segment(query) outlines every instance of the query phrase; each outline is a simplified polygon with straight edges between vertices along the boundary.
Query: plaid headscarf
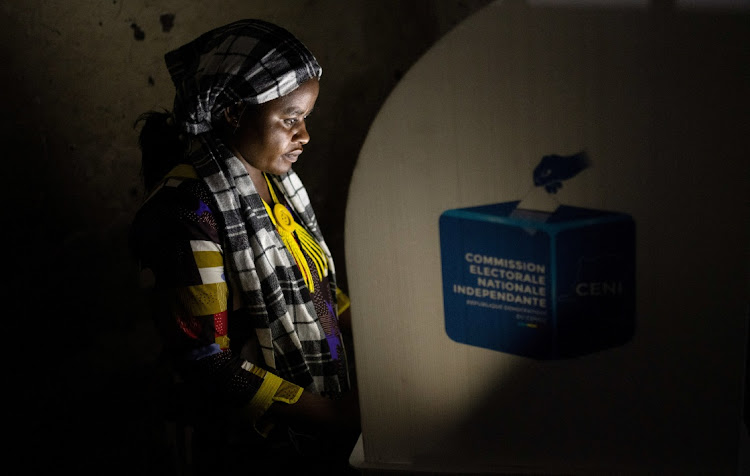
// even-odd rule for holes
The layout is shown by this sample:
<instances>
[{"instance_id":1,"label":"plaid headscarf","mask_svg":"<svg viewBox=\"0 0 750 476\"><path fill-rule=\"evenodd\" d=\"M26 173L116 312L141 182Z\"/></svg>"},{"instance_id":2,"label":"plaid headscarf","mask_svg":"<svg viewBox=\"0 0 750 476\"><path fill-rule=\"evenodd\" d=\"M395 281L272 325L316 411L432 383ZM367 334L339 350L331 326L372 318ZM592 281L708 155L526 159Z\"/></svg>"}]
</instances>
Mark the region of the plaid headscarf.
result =
<instances>
[{"instance_id":1,"label":"plaid headscarf","mask_svg":"<svg viewBox=\"0 0 750 476\"><path fill-rule=\"evenodd\" d=\"M174 113L184 130L190 134L198 134L212 129L212 122L220 118L226 108L240 101L252 104L260 104L288 94L308 79L321 77L322 69L313 55L301 42L285 29L261 20L241 20L205 33L193 41L165 55L165 60L172 80L176 87Z\"/></svg>"},{"instance_id":2,"label":"plaid headscarf","mask_svg":"<svg viewBox=\"0 0 750 476\"><path fill-rule=\"evenodd\" d=\"M266 365L282 377L319 393L337 393L345 389L347 382L340 382L334 366L328 365L332 358L325 334L299 271L294 265L294 259L279 238L251 179L242 163L213 131L212 122L222 119L225 108L239 101L260 104L290 93L306 80L320 77L322 71L316 60L303 44L283 28L260 20L242 20L211 31L182 47L165 55L165 60L176 89L174 112L176 119L184 130L197 138L200 145L190 156L193 165L212 193L225 227L224 259L230 283L240 293L243 306L250 312ZM292 170L282 176L269 176L283 193L307 229L318 242L329 260L329 282L335 296L335 270L330 252L321 234L305 188Z\"/></svg>"}]
</instances>

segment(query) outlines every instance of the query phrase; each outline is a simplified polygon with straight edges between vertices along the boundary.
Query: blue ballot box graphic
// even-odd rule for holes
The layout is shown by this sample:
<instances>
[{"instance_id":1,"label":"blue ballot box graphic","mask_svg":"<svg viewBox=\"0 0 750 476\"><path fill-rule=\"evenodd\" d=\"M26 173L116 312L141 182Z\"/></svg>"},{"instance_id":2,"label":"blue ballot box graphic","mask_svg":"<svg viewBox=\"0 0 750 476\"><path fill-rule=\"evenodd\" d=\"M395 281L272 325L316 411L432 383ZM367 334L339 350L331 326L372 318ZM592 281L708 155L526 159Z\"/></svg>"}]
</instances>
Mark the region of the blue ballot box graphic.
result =
<instances>
[{"instance_id":1,"label":"blue ballot box graphic","mask_svg":"<svg viewBox=\"0 0 750 476\"><path fill-rule=\"evenodd\" d=\"M557 359L575 357L624 344L632 338L635 330L635 223L628 214L560 205L553 213L518 213L518 201L444 211L439 220L445 325L448 336L457 342L538 359Z\"/></svg>"}]
</instances>

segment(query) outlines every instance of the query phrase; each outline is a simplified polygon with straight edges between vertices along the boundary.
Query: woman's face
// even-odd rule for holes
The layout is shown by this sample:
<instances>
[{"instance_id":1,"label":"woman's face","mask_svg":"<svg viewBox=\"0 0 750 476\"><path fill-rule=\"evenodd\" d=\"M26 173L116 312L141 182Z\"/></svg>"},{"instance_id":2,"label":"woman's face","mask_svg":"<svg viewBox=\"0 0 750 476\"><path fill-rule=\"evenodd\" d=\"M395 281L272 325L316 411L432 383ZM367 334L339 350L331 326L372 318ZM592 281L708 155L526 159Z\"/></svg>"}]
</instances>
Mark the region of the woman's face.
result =
<instances>
[{"instance_id":1,"label":"woman's face","mask_svg":"<svg viewBox=\"0 0 750 476\"><path fill-rule=\"evenodd\" d=\"M314 107L319 91L319 81L314 78L305 82L289 94L260 105L255 108L248 108L239 118L239 125L235 128L230 120L228 132L228 142L233 151L249 168L249 173L253 174L253 170L279 175L288 172L303 150L303 146L309 142L310 138L306 128L306 118Z\"/></svg>"}]
</instances>

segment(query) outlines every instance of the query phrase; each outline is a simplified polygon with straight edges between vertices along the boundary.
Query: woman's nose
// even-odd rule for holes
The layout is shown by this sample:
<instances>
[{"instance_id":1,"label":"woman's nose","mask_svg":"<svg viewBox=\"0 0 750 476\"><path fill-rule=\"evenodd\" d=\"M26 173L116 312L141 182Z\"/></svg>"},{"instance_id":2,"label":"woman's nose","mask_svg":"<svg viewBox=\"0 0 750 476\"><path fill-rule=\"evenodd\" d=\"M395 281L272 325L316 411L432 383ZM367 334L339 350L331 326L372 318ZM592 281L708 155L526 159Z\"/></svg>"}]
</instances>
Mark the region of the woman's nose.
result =
<instances>
[{"instance_id":1,"label":"woman's nose","mask_svg":"<svg viewBox=\"0 0 750 476\"><path fill-rule=\"evenodd\" d=\"M300 124L295 137L295 141L300 143L304 145L308 143L310 139L310 136L306 128L306 124L303 119L299 124Z\"/></svg>"}]
</instances>

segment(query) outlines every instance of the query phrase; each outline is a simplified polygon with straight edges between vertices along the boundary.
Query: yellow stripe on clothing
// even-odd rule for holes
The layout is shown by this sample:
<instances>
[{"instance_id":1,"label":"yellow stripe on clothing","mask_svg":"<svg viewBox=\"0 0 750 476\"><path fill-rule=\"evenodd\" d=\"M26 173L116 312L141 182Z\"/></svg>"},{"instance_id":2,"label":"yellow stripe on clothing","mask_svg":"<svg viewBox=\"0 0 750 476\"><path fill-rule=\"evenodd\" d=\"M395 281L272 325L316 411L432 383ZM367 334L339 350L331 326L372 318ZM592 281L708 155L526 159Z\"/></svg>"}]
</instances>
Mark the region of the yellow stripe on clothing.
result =
<instances>
[{"instance_id":1,"label":"yellow stripe on clothing","mask_svg":"<svg viewBox=\"0 0 750 476\"><path fill-rule=\"evenodd\" d=\"M223 257L219 252L215 251L194 251L193 254L196 264L199 268L203 268L223 266Z\"/></svg>"},{"instance_id":2,"label":"yellow stripe on clothing","mask_svg":"<svg viewBox=\"0 0 750 476\"><path fill-rule=\"evenodd\" d=\"M197 179L198 175L195 169L192 165L186 164L179 164L173 168L170 172L166 174L167 177L171 177L190 178Z\"/></svg>"},{"instance_id":3,"label":"yellow stripe on clothing","mask_svg":"<svg viewBox=\"0 0 750 476\"><path fill-rule=\"evenodd\" d=\"M215 339L215 343L219 345L221 350L225 350L229 348L229 340L228 336L216 336Z\"/></svg>"},{"instance_id":4,"label":"yellow stripe on clothing","mask_svg":"<svg viewBox=\"0 0 750 476\"><path fill-rule=\"evenodd\" d=\"M302 387L296 385L283 379L280 385L273 398L274 401L283 402L283 403L292 404L296 403L300 398L303 391Z\"/></svg>"},{"instance_id":5,"label":"yellow stripe on clothing","mask_svg":"<svg viewBox=\"0 0 750 476\"><path fill-rule=\"evenodd\" d=\"M203 316L216 314L227 310L228 290L226 282L219 282L185 287L177 289L178 297L189 313L195 316Z\"/></svg>"},{"instance_id":6,"label":"yellow stripe on clothing","mask_svg":"<svg viewBox=\"0 0 750 476\"><path fill-rule=\"evenodd\" d=\"M247 408L256 431L263 436L267 436L270 431L273 427L273 423L268 420L262 422L259 421L269 408L275 401L290 404L296 403L302 394L303 388L282 379L276 375L257 366L247 363L249 365L243 365L244 369L263 379L263 382L258 390L251 400Z\"/></svg>"}]
</instances>

